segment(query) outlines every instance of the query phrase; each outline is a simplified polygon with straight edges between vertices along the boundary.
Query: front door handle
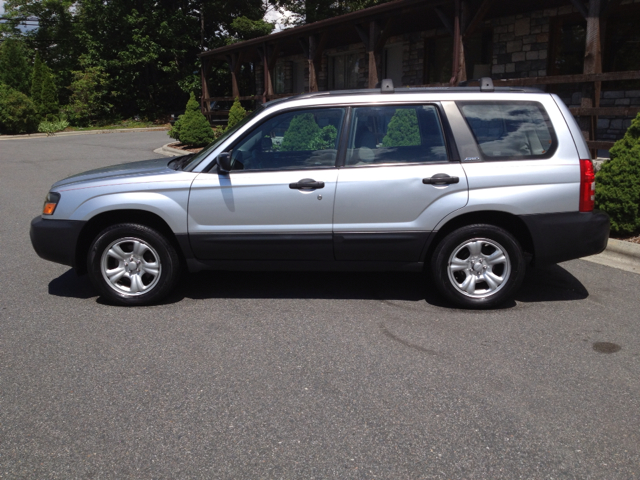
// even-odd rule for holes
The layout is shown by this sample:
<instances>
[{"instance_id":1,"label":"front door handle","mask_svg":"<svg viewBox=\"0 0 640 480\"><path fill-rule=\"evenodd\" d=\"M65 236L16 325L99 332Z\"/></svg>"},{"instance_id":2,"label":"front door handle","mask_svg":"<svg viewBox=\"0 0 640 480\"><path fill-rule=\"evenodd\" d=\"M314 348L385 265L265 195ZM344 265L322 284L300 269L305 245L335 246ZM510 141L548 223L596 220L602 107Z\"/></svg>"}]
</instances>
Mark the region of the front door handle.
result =
<instances>
[{"instance_id":1,"label":"front door handle","mask_svg":"<svg viewBox=\"0 0 640 480\"><path fill-rule=\"evenodd\" d=\"M288 184L290 189L309 190L319 189L324 188L325 184L321 181L316 181L312 179L306 178L297 182Z\"/></svg>"},{"instance_id":2,"label":"front door handle","mask_svg":"<svg viewBox=\"0 0 640 480\"><path fill-rule=\"evenodd\" d=\"M459 177L455 176L449 176L448 174L440 173L436 174L429 178L424 178L422 181L423 184L439 185L443 185L454 184L459 183Z\"/></svg>"}]
</instances>

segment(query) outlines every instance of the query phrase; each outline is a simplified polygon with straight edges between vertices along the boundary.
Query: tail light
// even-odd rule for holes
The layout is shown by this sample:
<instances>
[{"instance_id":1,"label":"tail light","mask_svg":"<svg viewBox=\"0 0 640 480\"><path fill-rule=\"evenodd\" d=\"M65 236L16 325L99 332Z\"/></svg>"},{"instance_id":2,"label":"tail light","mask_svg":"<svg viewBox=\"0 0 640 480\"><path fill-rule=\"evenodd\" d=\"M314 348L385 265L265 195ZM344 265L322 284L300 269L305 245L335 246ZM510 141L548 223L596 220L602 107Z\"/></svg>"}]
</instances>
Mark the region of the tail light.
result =
<instances>
[{"instance_id":1,"label":"tail light","mask_svg":"<svg viewBox=\"0 0 640 480\"><path fill-rule=\"evenodd\" d=\"M589 212L593 211L595 202L595 174L592 162L590 159L585 160L581 158L580 163L580 187L579 210L581 212Z\"/></svg>"}]
</instances>

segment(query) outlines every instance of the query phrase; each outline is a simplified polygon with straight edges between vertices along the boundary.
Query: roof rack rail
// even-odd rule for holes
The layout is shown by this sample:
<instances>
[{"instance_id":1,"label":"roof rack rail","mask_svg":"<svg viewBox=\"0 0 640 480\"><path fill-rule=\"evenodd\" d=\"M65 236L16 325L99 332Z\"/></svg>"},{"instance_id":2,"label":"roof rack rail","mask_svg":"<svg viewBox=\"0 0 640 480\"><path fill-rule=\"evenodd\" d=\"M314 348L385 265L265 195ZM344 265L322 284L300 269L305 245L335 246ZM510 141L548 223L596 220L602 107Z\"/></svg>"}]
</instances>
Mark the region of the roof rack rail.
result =
<instances>
[{"instance_id":1,"label":"roof rack rail","mask_svg":"<svg viewBox=\"0 0 640 480\"><path fill-rule=\"evenodd\" d=\"M473 82L478 82L480 87L480 92L494 92L495 90L493 82L490 77L483 77L476 80L477 79L466 80L458 83L458 87L467 87L470 81Z\"/></svg>"}]
</instances>

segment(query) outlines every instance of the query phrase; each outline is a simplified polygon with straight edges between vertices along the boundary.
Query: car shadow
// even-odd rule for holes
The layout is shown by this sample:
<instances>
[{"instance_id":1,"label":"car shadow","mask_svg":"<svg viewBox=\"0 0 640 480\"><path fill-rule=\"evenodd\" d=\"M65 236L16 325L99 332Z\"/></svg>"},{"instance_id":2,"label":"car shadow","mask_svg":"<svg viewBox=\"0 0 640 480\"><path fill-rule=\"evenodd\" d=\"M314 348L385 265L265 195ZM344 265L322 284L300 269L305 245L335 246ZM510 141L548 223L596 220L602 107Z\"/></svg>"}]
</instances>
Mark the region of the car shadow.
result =
<instances>
[{"instance_id":1,"label":"car shadow","mask_svg":"<svg viewBox=\"0 0 640 480\"><path fill-rule=\"evenodd\" d=\"M208 271L184 275L174 291L159 304L174 304L186 298L198 300L222 298L257 299L343 299L422 301L437 307L456 308L438 293L432 280L426 274L411 272L251 272ZM505 303L500 309L516 307L516 301L528 303L537 302L583 300L590 294L579 280L558 264L528 269L522 287L513 300ZM49 293L56 296L86 299L98 296L85 275L78 277L72 268L49 283ZM96 301L102 304L108 304L99 296Z\"/></svg>"}]
</instances>

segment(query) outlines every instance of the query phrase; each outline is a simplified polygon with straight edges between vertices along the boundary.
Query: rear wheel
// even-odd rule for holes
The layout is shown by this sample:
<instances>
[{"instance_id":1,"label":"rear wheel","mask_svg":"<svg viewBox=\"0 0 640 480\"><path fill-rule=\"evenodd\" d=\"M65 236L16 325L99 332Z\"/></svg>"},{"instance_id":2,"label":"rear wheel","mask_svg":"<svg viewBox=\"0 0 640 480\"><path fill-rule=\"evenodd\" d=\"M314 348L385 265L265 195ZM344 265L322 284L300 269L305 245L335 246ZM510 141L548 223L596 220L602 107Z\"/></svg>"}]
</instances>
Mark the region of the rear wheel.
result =
<instances>
[{"instance_id":1,"label":"rear wheel","mask_svg":"<svg viewBox=\"0 0 640 480\"><path fill-rule=\"evenodd\" d=\"M446 236L438 245L434 253L431 266L437 289L458 306L469 308L492 308L504 302L513 296L522 283L526 267L521 247L516 239L504 229L492 225L479 224L463 227Z\"/></svg>"},{"instance_id":2,"label":"rear wheel","mask_svg":"<svg viewBox=\"0 0 640 480\"><path fill-rule=\"evenodd\" d=\"M146 305L158 302L167 295L174 285L179 275L179 258L174 247L162 234L151 228L137 224L118 224L107 228L98 235L90 247L88 259L89 276L93 284L103 296L112 302L123 305Z\"/></svg>"}]
</instances>

